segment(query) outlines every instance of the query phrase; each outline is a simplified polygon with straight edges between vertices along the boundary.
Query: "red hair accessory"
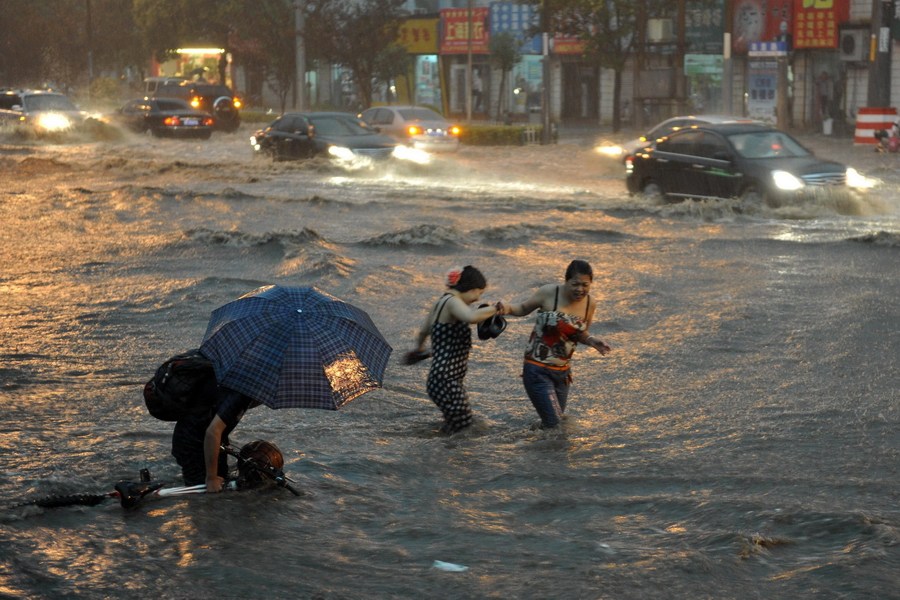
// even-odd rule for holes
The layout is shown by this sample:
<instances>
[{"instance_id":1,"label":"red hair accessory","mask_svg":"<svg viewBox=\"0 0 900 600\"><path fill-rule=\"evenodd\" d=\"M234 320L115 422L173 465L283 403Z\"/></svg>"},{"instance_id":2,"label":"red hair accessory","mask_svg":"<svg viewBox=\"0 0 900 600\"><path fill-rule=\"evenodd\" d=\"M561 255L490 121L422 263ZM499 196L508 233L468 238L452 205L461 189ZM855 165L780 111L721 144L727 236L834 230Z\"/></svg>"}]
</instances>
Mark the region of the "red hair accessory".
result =
<instances>
[{"instance_id":1,"label":"red hair accessory","mask_svg":"<svg viewBox=\"0 0 900 600\"><path fill-rule=\"evenodd\" d=\"M447 287L452 287L456 285L459 281L462 274L463 268L459 267L455 267L446 273L446 283Z\"/></svg>"}]
</instances>

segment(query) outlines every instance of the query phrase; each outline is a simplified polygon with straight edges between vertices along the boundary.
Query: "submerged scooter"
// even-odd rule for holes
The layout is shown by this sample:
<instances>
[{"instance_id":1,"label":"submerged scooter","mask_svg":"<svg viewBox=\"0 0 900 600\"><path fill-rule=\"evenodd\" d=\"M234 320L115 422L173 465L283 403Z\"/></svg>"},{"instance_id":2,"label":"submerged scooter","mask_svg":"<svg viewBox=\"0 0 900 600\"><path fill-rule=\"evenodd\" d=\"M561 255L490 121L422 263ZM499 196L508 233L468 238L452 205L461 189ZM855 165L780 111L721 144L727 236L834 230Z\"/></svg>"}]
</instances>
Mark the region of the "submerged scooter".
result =
<instances>
[{"instance_id":1,"label":"submerged scooter","mask_svg":"<svg viewBox=\"0 0 900 600\"><path fill-rule=\"evenodd\" d=\"M117 498L124 509L133 509L149 498L206 493L206 484L190 486L167 486L165 482L153 481L149 470L145 468L140 471L140 481L118 481L111 492L96 494L86 493L63 495L53 495L19 504L17 506L39 506L45 508L51 508L80 505L93 506L112 498ZM295 482L287 477L282 469L284 464L282 452L273 444L262 439L246 444L239 450L227 445L221 446L221 450L237 459L238 473L237 478L227 481L226 490L238 490L254 488L266 483L272 483L289 491L296 496L301 496L300 492L290 484Z\"/></svg>"}]
</instances>

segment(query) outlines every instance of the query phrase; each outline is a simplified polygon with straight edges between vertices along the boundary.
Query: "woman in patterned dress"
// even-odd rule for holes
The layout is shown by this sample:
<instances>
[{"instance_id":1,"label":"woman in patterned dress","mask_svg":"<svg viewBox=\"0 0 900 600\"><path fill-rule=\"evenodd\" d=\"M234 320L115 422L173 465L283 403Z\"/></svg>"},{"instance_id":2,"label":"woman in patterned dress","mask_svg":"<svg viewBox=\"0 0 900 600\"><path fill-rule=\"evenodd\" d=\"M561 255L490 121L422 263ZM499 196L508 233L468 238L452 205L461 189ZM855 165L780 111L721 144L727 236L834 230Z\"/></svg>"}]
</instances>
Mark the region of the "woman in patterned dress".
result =
<instances>
[{"instance_id":1,"label":"woman in patterned dress","mask_svg":"<svg viewBox=\"0 0 900 600\"><path fill-rule=\"evenodd\" d=\"M479 300L487 285L484 275L472 265L452 270L447 275L447 291L438 299L418 334L416 350L408 353L407 363L426 356L425 343L430 334L432 341L432 362L427 381L427 394L443 413L444 419L441 431L448 434L456 433L472 424L473 412L469 405L464 382L471 343L471 324L486 320L502 310L502 303L473 309L470 305Z\"/></svg>"},{"instance_id":2,"label":"woman in patterned dress","mask_svg":"<svg viewBox=\"0 0 900 600\"><path fill-rule=\"evenodd\" d=\"M578 342L592 347L604 356L612 349L601 340L588 334L596 305L589 294L593 273L591 265L584 260L573 260L567 268L563 285L550 284L542 286L525 302L507 306L507 313L516 316L525 316L537 309L539 311L526 349L522 376L525 389L540 418L543 429L557 427L565 409L571 379L570 360Z\"/></svg>"}]
</instances>

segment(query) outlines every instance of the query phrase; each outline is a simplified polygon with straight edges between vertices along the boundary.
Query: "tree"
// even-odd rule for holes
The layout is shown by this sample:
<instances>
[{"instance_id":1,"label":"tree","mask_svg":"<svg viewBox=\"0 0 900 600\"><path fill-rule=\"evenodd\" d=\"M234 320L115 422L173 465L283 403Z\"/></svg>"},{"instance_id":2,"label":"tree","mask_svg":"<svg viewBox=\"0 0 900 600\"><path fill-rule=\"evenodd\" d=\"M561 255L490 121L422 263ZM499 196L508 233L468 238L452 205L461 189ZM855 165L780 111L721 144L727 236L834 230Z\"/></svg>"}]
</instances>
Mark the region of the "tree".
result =
<instances>
[{"instance_id":1,"label":"tree","mask_svg":"<svg viewBox=\"0 0 900 600\"><path fill-rule=\"evenodd\" d=\"M244 67L247 78L248 92L251 98L259 99L262 95L263 84L267 83L279 98L281 113L285 111L287 104L287 98L293 88L296 76L294 15L291 3L285 0L257 0L251 4L243 4L234 22L234 27L231 37L231 45Z\"/></svg>"},{"instance_id":2,"label":"tree","mask_svg":"<svg viewBox=\"0 0 900 600\"><path fill-rule=\"evenodd\" d=\"M395 80L399 77L403 77L406 84L407 97L412 98L413 94L410 81L410 73L412 66L412 61L413 57L409 55L405 47L395 43L382 50L379 54L376 61L374 77L376 81L382 81L390 91L391 81Z\"/></svg>"},{"instance_id":3,"label":"tree","mask_svg":"<svg viewBox=\"0 0 900 600\"><path fill-rule=\"evenodd\" d=\"M505 92L508 73L520 62L522 57L520 49L521 41L515 34L507 31L491 36L489 49L493 66L501 70L501 76L496 113L496 120L501 121L501 111L504 107L509 112L508 101L508 96Z\"/></svg>"},{"instance_id":4,"label":"tree","mask_svg":"<svg viewBox=\"0 0 900 600\"><path fill-rule=\"evenodd\" d=\"M377 77L382 54L396 42L402 18L400 10L406 0L323 0L316 3L308 21L307 34L307 47L316 48L322 58L334 64L342 65L351 71L360 94L360 99L364 107L371 105L373 82Z\"/></svg>"},{"instance_id":5,"label":"tree","mask_svg":"<svg viewBox=\"0 0 900 600\"><path fill-rule=\"evenodd\" d=\"M574 0L561 9L557 23L558 30L564 33L576 35L585 42L585 59L599 67L614 70L613 103L613 131L619 132L621 124L621 94L622 76L626 62L634 50L637 18L643 3L632 0Z\"/></svg>"}]
</instances>

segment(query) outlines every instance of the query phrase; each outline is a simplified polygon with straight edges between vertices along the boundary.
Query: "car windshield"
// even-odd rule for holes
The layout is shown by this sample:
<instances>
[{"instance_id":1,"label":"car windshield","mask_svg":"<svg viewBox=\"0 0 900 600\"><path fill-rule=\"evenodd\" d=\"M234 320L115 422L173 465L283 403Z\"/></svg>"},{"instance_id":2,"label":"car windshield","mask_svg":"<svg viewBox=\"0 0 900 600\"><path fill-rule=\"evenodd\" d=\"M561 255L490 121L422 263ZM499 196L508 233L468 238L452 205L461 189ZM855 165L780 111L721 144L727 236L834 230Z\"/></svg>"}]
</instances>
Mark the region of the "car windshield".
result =
<instances>
[{"instance_id":1,"label":"car windshield","mask_svg":"<svg viewBox=\"0 0 900 600\"><path fill-rule=\"evenodd\" d=\"M353 118L337 116L312 116L308 119L314 126L317 134L324 135L364 135L374 133L366 128Z\"/></svg>"},{"instance_id":2,"label":"car windshield","mask_svg":"<svg viewBox=\"0 0 900 600\"><path fill-rule=\"evenodd\" d=\"M158 109L162 111L173 111L191 109L187 102L176 100L170 100L158 100L157 105Z\"/></svg>"},{"instance_id":3,"label":"car windshield","mask_svg":"<svg viewBox=\"0 0 900 600\"><path fill-rule=\"evenodd\" d=\"M74 105L67 97L59 95L33 95L23 97L25 109L29 111L78 111Z\"/></svg>"},{"instance_id":4,"label":"car windshield","mask_svg":"<svg viewBox=\"0 0 900 600\"><path fill-rule=\"evenodd\" d=\"M796 140L783 132L773 131L763 131L730 135L729 139L737 152L745 158L799 157L808 156L812 154Z\"/></svg>"},{"instance_id":5,"label":"car windshield","mask_svg":"<svg viewBox=\"0 0 900 600\"><path fill-rule=\"evenodd\" d=\"M412 109L406 109L398 110L399 113L404 120L436 121L441 121L444 119L440 115L429 109L421 108L414 108Z\"/></svg>"}]
</instances>

